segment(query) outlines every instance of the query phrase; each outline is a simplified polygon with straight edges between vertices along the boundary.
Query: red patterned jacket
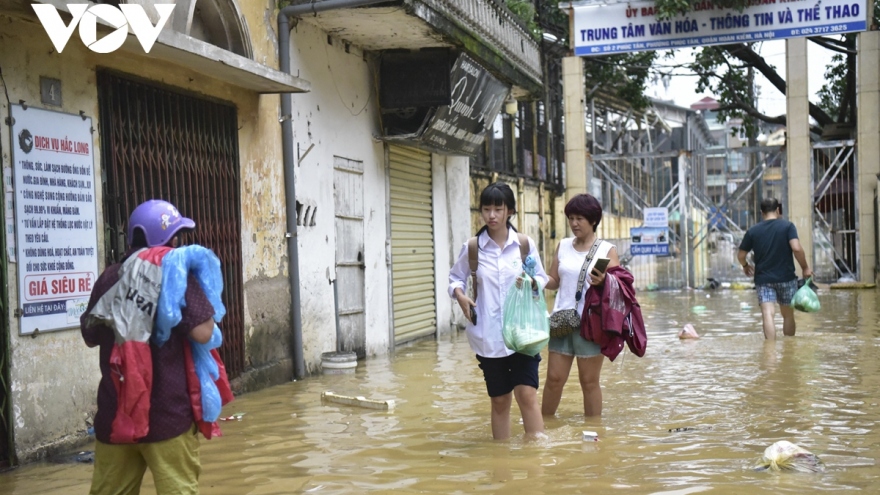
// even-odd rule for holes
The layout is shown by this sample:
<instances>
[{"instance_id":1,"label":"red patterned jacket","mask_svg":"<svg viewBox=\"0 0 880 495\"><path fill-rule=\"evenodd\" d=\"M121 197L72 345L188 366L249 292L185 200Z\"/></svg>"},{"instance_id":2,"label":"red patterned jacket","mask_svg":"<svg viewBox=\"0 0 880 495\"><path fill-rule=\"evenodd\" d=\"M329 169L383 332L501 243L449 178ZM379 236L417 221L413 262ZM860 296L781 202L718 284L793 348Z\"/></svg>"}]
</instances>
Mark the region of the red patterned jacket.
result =
<instances>
[{"instance_id":1,"label":"red patterned jacket","mask_svg":"<svg viewBox=\"0 0 880 495\"><path fill-rule=\"evenodd\" d=\"M612 361L616 358L626 344L634 354L640 357L644 356L647 344L647 336L639 304L636 298L636 291L633 285L633 275L622 267L610 267L607 272L604 284L600 287L591 286L587 293L581 321L581 337L600 345L602 354L606 356Z\"/></svg>"}]
</instances>

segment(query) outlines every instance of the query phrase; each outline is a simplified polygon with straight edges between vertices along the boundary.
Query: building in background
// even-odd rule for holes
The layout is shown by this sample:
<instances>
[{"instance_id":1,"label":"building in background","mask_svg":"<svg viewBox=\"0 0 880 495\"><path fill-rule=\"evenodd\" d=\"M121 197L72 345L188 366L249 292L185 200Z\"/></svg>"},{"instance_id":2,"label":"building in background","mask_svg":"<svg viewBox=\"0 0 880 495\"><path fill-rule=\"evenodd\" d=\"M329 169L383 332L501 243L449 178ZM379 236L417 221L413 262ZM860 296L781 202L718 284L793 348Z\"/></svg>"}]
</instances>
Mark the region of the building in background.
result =
<instances>
[{"instance_id":1,"label":"building in background","mask_svg":"<svg viewBox=\"0 0 880 495\"><path fill-rule=\"evenodd\" d=\"M30 5L11 0L0 0L0 58L9 100L0 99L0 110L45 115L55 111L87 132L83 142L92 152L94 222L78 237L95 245L89 255L99 269L119 259L124 251L127 214L141 201L158 196L173 202L200 227L188 240L214 248L223 262L227 315L222 324L225 340L222 353L237 393L254 390L320 371L322 352L348 350L363 358L391 351L398 344L448 331L453 325L453 307L446 293L446 274L459 245L471 234L469 197L472 186L469 162L506 101L541 99L543 74L539 46L529 29L501 3L491 0L429 0L374 2L290 19L290 46L280 47L276 5L225 0L179 1L149 55L131 33L117 52L92 53L75 34L58 54ZM82 343L74 321L65 327L23 332L21 309L31 295L20 293L18 282L28 268L19 258L5 257L0 348L0 465L33 459L84 440L95 406L98 357ZM4 180L10 189L21 152L10 131L13 124L0 122ZM15 253L23 223L40 218L16 218L13 199L19 188L6 194L5 253ZM300 307L294 307L289 275L295 270L301 291ZM292 93L292 113L281 113L278 93ZM296 213L296 235L286 229L288 202ZM281 144L291 141L293 159L287 171ZM284 179L293 174L297 197L288 197ZM298 244L299 260L288 259L288 239ZM62 172L40 171L39 176L56 184ZM280 71L279 53L289 53L289 73ZM340 290L337 308L329 281L335 279ZM42 202L25 197L30 216ZM113 31L99 18L99 39ZM63 22L72 19L64 6L45 1L60 9ZM139 2L154 16L153 1ZM292 311L301 318L301 329L292 323ZM287 136L281 130L286 121L293 125Z\"/></svg>"}]
</instances>

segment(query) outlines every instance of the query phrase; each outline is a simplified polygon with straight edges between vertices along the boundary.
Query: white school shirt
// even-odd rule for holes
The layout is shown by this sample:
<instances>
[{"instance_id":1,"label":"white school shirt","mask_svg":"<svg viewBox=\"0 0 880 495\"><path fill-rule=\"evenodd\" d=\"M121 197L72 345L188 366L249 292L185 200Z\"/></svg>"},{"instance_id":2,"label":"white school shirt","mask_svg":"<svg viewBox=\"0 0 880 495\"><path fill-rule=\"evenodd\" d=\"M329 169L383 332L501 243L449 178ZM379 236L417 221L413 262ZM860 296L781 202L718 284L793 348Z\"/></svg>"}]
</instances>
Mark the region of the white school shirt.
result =
<instances>
[{"instance_id":1,"label":"white school shirt","mask_svg":"<svg viewBox=\"0 0 880 495\"><path fill-rule=\"evenodd\" d=\"M585 274L584 286L581 298L576 304L576 296L578 281L584 262L589 251L581 252L574 249L573 245L574 237L561 240L558 251L558 266L559 286L555 301L553 312L568 309L576 309L577 313L581 316L585 303L587 290L591 288L589 275L599 258L607 258L610 251L614 246L612 243L602 240L598 246L595 254Z\"/></svg>"},{"instance_id":2,"label":"white school shirt","mask_svg":"<svg viewBox=\"0 0 880 495\"><path fill-rule=\"evenodd\" d=\"M504 345L502 334L503 307L509 288L514 284L516 279L523 271L518 235L513 229L508 229L508 238L503 248L499 248L486 231L480 235L477 242L479 250L477 271L478 291L476 303L477 325L467 322L466 330L470 347L477 355L490 358L505 357L515 353ZM448 295L453 298L456 289L460 288L465 292L470 273L467 244L465 241L457 261L450 270ZM529 237L530 250L529 254L536 260L535 275L542 288L546 286L548 277L544 269L534 241Z\"/></svg>"}]
</instances>

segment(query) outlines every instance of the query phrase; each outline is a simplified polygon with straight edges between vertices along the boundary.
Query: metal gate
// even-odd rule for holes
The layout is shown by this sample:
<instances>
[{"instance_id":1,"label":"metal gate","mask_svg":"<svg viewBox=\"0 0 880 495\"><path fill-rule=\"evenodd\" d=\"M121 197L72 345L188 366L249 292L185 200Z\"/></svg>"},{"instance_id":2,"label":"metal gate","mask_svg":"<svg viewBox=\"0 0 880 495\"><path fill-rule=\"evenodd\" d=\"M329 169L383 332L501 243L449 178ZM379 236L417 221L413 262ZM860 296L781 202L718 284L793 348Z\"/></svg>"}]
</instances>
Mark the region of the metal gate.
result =
<instances>
[{"instance_id":1,"label":"metal gate","mask_svg":"<svg viewBox=\"0 0 880 495\"><path fill-rule=\"evenodd\" d=\"M431 154L420 150L389 144L392 274L394 337L395 344L436 333L436 311L435 290Z\"/></svg>"},{"instance_id":2,"label":"metal gate","mask_svg":"<svg viewBox=\"0 0 880 495\"><path fill-rule=\"evenodd\" d=\"M593 171L589 192L602 203L603 217L598 233L616 246L622 263L644 286L655 285L661 288L678 288L687 286L686 255L686 246L682 245L681 199L679 177L688 175L687 161L679 161L680 151L644 153L595 155L590 157ZM668 207L670 216L669 240L670 248L668 256L632 256L631 248L632 241L626 229L625 237L609 238L604 232L611 229L610 222L618 222L622 225L640 226L645 207Z\"/></svg>"},{"instance_id":3,"label":"metal gate","mask_svg":"<svg viewBox=\"0 0 880 495\"><path fill-rule=\"evenodd\" d=\"M337 345L337 350L341 352L355 352L360 359L366 357L365 315L365 278L363 162L338 157L334 158L335 241L336 247L336 289L338 293L338 305L336 309L340 326Z\"/></svg>"},{"instance_id":4,"label":"metal gate","mask_svg":"<svg viewBox=\"0 0 880 495\"><path fill-rule=\"evenodd\" d=\"M813 241L813 257L814 277L817 281L829 283L841 280L858 281L860 268L858 260L859 242L858 216L856 210L858 204L857 191L858 193L855 145L854 141L815 143L812 150L813 196L813 218L814 224Z\"/></svg>"},{"instance_id":5,"label":"metal gate","mask_svg":"<svg viewBox=\"0 0 880 495\"><path fill-rule=\"evenodd\" d=\"M746 278L736 260L736 251L747 228L760 220L760 202L762 197L775 196L784 204L787 199L785 152L781 146L709 148L690 152L682 151L658 152L639 154L612 154L592 156L593 176L590 193L599 198L606 213L639 225L645 206L668 207L670 223L670 256L631 256L629 238L607 239L616 245L623 264L645 285L656 284L659 288L698 287L715 282L726 282Z\"/></svg>"},{"instance_id":6,"label":"metal gate","mask_svg":"<svg viewBox=\"0 0 880 495\"><path fill-rule=\"evenodd\" d=\"M748 280L737 260L737 251L747 229L761 220L760 204L763 198L776 197L782 205L787 204L787 173L786 150L781 146L756 146L749 147L696 150L692 155L693 160L704 174L702 178L697 180L697 187L692 188L692 200L699 209L707 213L707 220L694 235L694 248L698 250L705 241L708 257L707 278L717 282L744 281Z\"/></svg>"},{"instance_id":7,"label":"metal gate","mask_svg":"<svg viewBox=\"0 0 880 495\"><path fill-rule=\"evenodd\" d=\"M197 243L213 250L220 257L224 283L223 301L227 311L222 324L224 342L220 351L230 378L238 377L244 369L244 359L238 134L236 109L230 105L200 98L101 71L98 76L102 154L102 174L106 260L108 264L118 262L126 249L126 231L128 216L137 205L148 199L159 198L170 201L197 224L196 231L185 236L184 243Z\"/></svg>"}]
</instances>

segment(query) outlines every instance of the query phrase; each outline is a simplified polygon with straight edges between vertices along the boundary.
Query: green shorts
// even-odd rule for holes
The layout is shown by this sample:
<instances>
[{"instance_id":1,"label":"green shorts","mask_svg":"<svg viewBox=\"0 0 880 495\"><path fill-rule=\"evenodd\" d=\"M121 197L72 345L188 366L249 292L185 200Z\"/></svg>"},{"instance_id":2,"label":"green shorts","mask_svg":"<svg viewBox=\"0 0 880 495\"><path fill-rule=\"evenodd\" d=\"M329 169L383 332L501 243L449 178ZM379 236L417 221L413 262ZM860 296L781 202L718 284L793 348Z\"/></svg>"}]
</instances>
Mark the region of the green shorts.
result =
<instances>
[{"instance_id":1,"label":"green shorts","mask_svg":"<svg viewBox=\"0 0 880 495\"><path fill-rule=\"evenodd\" d=\"M566 337L551 337L548 346L549 351L568 356L573 356L579 358L588 358L596 356L600 354L601 350L600 346L591 341L585 340L578 332L574 332Z\"/></svg>"}]
</instances>

